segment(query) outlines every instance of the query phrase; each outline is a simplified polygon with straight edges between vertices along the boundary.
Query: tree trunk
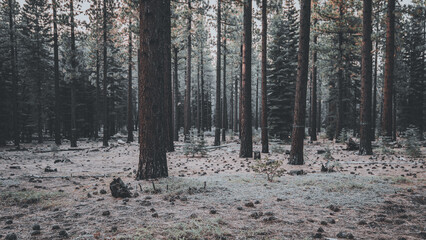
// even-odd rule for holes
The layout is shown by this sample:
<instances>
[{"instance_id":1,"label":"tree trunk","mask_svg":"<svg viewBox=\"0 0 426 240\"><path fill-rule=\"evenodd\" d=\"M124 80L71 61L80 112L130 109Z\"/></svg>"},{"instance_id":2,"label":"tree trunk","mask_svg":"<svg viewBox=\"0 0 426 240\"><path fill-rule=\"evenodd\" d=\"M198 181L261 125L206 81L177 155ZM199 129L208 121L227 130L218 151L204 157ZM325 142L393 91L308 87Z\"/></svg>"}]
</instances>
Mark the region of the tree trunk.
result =
<instances>
[{"instance_id":1,"label":"tree trunk","mask_svg":"<svg viewBox=\"0 0 426 240\"><path fill-rule=\"evenodd\" d=\"M107 17L106 0L103 0L103 116L104 120L103 133L103 146L106 147L108 146L109 132L109 119L108 106L107 85L107 80L108 82L107 75L108 68L107 59Z\"/></svg>"},{"instance_id":2,"label":"tree trunk","mask_svg":"<svg viewBox=\"0 0 426 240\"><path fill-rule=\"evenodd\" d=\"M127 142L132 142L134 141L133 132L133 117L132 96L132 46L132 36L131 27L132 23L131 16L129 16L129 30L128 48L129 46L128 53L128 88L127 109L127 129L128 133Z\"/></svg>"},{"instance_id":3,"label":"tree trunk","mask_svg":"<svg viewBox=\"0 0 426 240\"><path fill-rule=\"evenodd\" d=\"M73 0L70 0L71 30L71 65L73 73L71 79L71 142L71 147L77 147L77 138L76 133L77 135L76 122L76 108L75 85L76 59L75 33L74 29L75 29Z\"/></svg>"},{"instance_id":4,"label":"tree trunk","mask_svg":"<svg viewBox=\"0 0 426 240\"><path fill-rule=\"evenodd\" d=\"M187 30L188 34L187 43L187 60L186 81L185 97L184 114L184 129L185 141L189 141L189 133L191 126L191 54L192 50L191 39L191 25L192 19L191 14L192 13L188 14L188 23ZM191 0L188 0L188 7L190 11L191 9Z\"/></svg>"},{"instance_id":5,"label":"tree trunk","mask_svg":"<svg viewBox=\"0 0 426 240\"><path fill-rule=\"evenodd\" d=\"M305 127L306 103L307 86L309 66L309 46L310 24L311 4L311 0L301 0L300 21L299 46L298 55L298 65L295 100L294 115L291 150L290 155L289 164L296 165L304 165L303 150L303 146Z\"/></svg>"},{"instance_id":6,"label":"tree trunk","mask_svg":"<svg viewBox=\"0 0 426 240\"><path fill-rule=\"evenodd\" d=\"M375 139L376 127L377 105L377 88L378 68L378 51L379 53L378 44L379 40L380 39L376 38L375 43L375 50L374 77L373 89L372 106L372 132L370 135L372 141L376 140ZM379 32L379 19L376 19L376 32Z\"/></svg>"},{"instance_id":7,"label":"tree trunk","mask_svg":"<svg viewBox=\"0 0 426 240\"><path fill-rule=\"evenodd\" d=\"M238 92L239 86L239 79L236 75L235 78L235 83L234 88L235 96L234 113L233 127L233 131L234 133L238 132L238 120L239 122L238 115L238 108L239 100L238 102L239 96L239 90Z\"/></svg>"},{"instance_id":8,"label":"tree trunk","mask_svg":"<svg viewBox=\"0 0 426 240\"><path fill-rule=\"evenodd\" d=\"M313 50L312 59L311 86L311 103L310 124L310 137L311 141L317 141L317 128L316 124L317 118L317 64L317 53L316 46L318 38L318 37L317 33L316 35L315 33L313 41L315 49ZM316 18L313 25L315 26L317 22Z\"/></svg>"},{"instance_id":9,"label":"tree trunk","mask_svg":"<svg viewBox=\"0 0 426 240\"><path fill-rule=\"evenodd\" d=\"M255 130L258 130L259 126L259 117L258 119L259 111L258 100L259 84L259 64L258 67L257 72L256 85L255 102L255 122L254 124Z\"/></svg>"},{"instance_id":10,"label":"tree trunk","mask_svg":"<svg viewBox=\"0 0 426 240\"><path fill-rule=\"evenodd\" d=\"M229 128L230 128L232 132L234 128L234 95L234 83L232 81L234 75L233 68L231 68L232 72L231 73L231 80L230 84L231 88L230 93L230 105L229 110L230 108L230 118Z\"/></svg>"},{"instance_id":11,"label":"tree trunk","mask_svg":"<svg viewBox=\"0 0 426 240\"><path fill-rule=\"evenodd\" d=\"M100 97L101 95L100 90L101 92L100 85L100 60L99 51L97 48L96 53L96 98L95 103L96 101L95 114L95 126L94 135L96 139L99 137L98 132L99 132L100 124L100 117L101 119L100 108L101 110L102 106L100 106Z\"/></svg>"},{"instance_id":12,"label":"tree trunk","mask_svg":"<svg viewBox=\"0 0 426 240\"><path fill-rule=\"evenodd\" d=\"M18 85L17 62L17 57L16 46L15 35L14 12L13 10L14 6L14 0L8 0L9 10L9 15L10 47L11 60L12 82L12 98L13 96L12 102L13 106L12 107L12 113L13 135L14 145L19 148L20 140L19 122L20 120L18 113L18 88L17 83Z\"/></svg>"},{"instance_id":13,"label":"tree trunk","mask_svg":"<svg viewBox=\"0 0 426 240\"><path fill-rule=\"evenodd\" d=\"M242 79L241 118L241 133L240 158L247 158L252 157L253 152L252 131L252 117L251 94L251 79L252 73L251 69L252 57L252 0L246 0L244 3L244 27L243 39L244 37L243 46L243 56L242 75Z\"/></svg>"},{"instance_id":14,"label":"tree trunk","mask_svg":"<svg viewBox=\"0 0 426 240\"><path fill-rule=\"evenodd\" d=\"M335 128L335 133L334 137L336 140L339 139L340 134L341 134L343 118L343 88L344 76L343 67L342 65L344 60L343 57L343 34L342 30L339 30L338 37L338 41L339 63L338 75L337 84L337 102L336 107ZM339 2L339 21L341 22L343 18L344 13L343 12L343 7L342 2Z\"/></svg>"},{"instance_id":15,"label":"tree trunk","mask_svg":"<svg viewBox=\"0 0 426 240\"><path fill-rule=\"evenodd\" d=\"M382 125L382 135L388 137L392 137L392 101L393 80L394 76L393 72L394 68L394 55L395 21L395 0L388 0L387 14L386 21L386 55L385 59L384 82L383 94L384 96L383 104Z\"/></svg>"},{"instance_id":16,"label":"tree trunk","mask_svg":"<svg viewBox=\"0 0 426 240\"><path fill-rule=\"evenodd\" d=\"M223 57L223 88L222 107L222 141L225 142L226 140L226 131L228 127L227 116L227 106L226 87L226 67L227 61L226 63L227 52L226 43L227 45L226 32L226 22L225 20L223 38L224 38L223 49L224 50Z\"/></svg>"},{"instance_id":17,"label":"tree trunk","mask_svg":"<svg viewBox=\"0 0 426 240\"><path fill-rule=\"evenodd\" d=\"M54 81L55 103L55 119L54 123L55 141L56 145L60 145L61 143L60 126L60 121L59 117L60 113L60 108L59 77L60 79L59 72L59 57L58 42L57 19L57 4L56 0L52 0L53 16L53 36L54 46L53 44L54 52Z\"/></svg>"},{"instance_id":18,"label":"tree trunk","mask_svg":"<svg viewBox=\"0 0 426 240\"><path fill-rule=\"evenodd\" d=\"M197 75L197 87L196 104L197 109L196 126L198 135L200 135L201 131L200 126L201 113L201 108L200 91L201 93L200 86L200 74L201 68L200 70L201 62L200 57L198 58Z\"/></svg>"},{"instance_id":19,"label":"tree trunk","mask_svg":"<svg viewBox=\"0 0 426 240\"><path fill-rule=\"evenodd\" d=\"M201 91L201 112L200 119L201 117L200 124L200 128L204 133L205 127L205 112L206 106L205 108L204 91L204 65L203 44L203 40L201 43L201 62L200 60L201 66L201 87L200 85Z\"/></svg>"},{"instance_id":20,"label":"tree trunk","mask_svg":"<svg viewBox=\"0 0 426 240\"><path fill-rule=\"evenodd\" d=\"M372 155L371 136L371 105L372 83L372 55L371 57L372 45L371 37L372 31L372 0L363 0L363 26L362 49L362 53L361 94L360 121L360 146L359 151L360 155Z\"/></svg>"},{"instance_id":21,"label":"tree trunk","mask_svg":"<svg viewBox=\"0 0 426 240\"><path fill-rule=\"evenodd\" d=\"M173 127L172 104L172 89L171 58L171 17L170 0L164 0L165 8L164 28L165 34L165 43L164 58L165 64L164 75L164 109L165 117L164 115L165 126L164 124L165 130L165 139L166 149L169 153L174 151L173 133Z\"/></svg>"},{"instance_id":22,"label":"tree trunk","mask_svg":"<svg viewBox=\"0 0 426 240\"><path fill-rule=\"evenodd\" d=\"M137 180L167 177L168 175L166 152L166 147L164 130L164 87L165 67L164 54L167 35L164 30L166 17L168 16L166 8L171 7L164 1L140 1L140 47L139 78L139 94L140 142L140 150L138 171L136 178Z\"/></svg>"},{"instance_id":23,"label":"tree trunk","mask_svg":"<svg viewBox=\"0 0 426 240\"><path fill-rule=\"evenodd\" d=\"M262 77L262 90L261 88L262 94L262 101L261 124L261 135L262 149L262 153L269 153L268 132L268 125L267 114L268 110L267 99L267 0L262 0L262 52L261 61L262 67L261 65Z\"/></svg>"},{"instance_id":24,"label":"tree trunk","mask_svg":"<svg viewBox=\"0 0 426 240\"><path fill-rule=\"evenodd\" d=\"M220 144L220 138L221 118L221 105L220 107L221 102L220 95L221 91L221 87L220 83L221 79L221 46L221 0L218 0L217 19L217 55L216 76L216 90L215 123L215 135L214 146L219 146Z\"/></svg>"},{"instance_id":25,"label":"tree trunk","mask_svg":"<svg viewBox=\"0 0 426 240\"><path fill-rule=\"evenodd\" d=\"M174 87L173 92L173 135L174 142L179 140L179 123L178 118L179 120L178 109L178 90L179 92L178 83L178 48L174 46L174 74L173 83Z\"/></svg>"}]
</instances>

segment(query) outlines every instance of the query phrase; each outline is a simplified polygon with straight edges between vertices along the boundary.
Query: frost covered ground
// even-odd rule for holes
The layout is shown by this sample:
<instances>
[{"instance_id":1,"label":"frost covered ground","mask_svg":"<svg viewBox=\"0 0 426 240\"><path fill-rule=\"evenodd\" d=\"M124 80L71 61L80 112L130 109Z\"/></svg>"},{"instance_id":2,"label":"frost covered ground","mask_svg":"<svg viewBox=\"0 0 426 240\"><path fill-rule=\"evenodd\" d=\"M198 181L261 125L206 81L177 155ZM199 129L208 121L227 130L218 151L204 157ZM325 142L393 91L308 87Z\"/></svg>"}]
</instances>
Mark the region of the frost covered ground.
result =
<instances>
[{"instance_id":1,"label":"frost covered ground","mask_svg":"<svg viewBox=\"0 0 426 240\"><path fill-rule=\"evenodd\" d=\"M412 159L406 156L403 148L392 149L393 154L383 155L377 147L374 156L358 156L355 151L344 151L345 146L322 139L314 144L305 143L306 163L303 167L286 165L290 145L270 147L277 152L268 155L269 159L285 161L283 167L288 172L302 169L307 175L284 175L273 182L268 182L265 175L252 172L252 167L257 160L238 158L239 145L236 140L227 142L225 147L208 151L207 157L187 158L182 152L183 142L176 142L176 152L168 154L170 178L153 181L134 181L138 158L138 145L125 143L119 139L114 139L109 148L101 148L101 142L80 141L78 149L69 149L66 142L58 150L48 142L44 144L26 144L23 151L11 151L11 147L0 149L0 240L16 234L17 239L250 239L342 239L346 238L363 239L426 239L426 210L425 205L426 189L425 158ZM125 199L112 198L108 185L114 177L121 177L139 197ZM324 155L317 152L327 148L331 150L332 161L340 171L333 173L321 173L321 164L325 164ZM209 137L207 141L210 145L213 139ZM255 144L255 151L261 147ZM48 166L53 172L46 172ZM423 157L426 150L423 146Z\"/></svg>"}]
</instances>

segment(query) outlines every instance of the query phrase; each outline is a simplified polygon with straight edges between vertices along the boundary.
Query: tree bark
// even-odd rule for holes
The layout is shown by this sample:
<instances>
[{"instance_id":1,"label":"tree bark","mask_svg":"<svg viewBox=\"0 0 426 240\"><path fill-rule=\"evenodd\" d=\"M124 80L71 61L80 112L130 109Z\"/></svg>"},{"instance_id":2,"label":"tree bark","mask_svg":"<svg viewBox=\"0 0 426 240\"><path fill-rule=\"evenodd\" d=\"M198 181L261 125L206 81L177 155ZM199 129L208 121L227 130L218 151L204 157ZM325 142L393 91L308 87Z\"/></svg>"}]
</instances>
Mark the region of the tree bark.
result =
<instances>
[{"instance_id":1,"label":"tree bark","mask_svg":"<svg viewBox=\"0 0 426 240\"><path fill-rule=\"evenodd\" d=\"M107 57L107 17L106 0L103 0L103 116L104 120L103 135L103 146L106 147L108 146L109 132L109 115L108 106L107 85L107 80L108 82L107 75L108 68Z\"/></svg>"},{"instance_id":2,"label":"tree bark","mask_svg":"<svg viewBox=\"0 0 426 240\"><path fill-rule=\"evenodd\" d=\"M173 93L173 137L174 141L178 141L179 139L179 123L178 119L179 114L178 113L178 90L179 92L178 83L178 48L174 46L174 71L173 86L174 84Z\"/></svg>"},{"instance_id":3,"label":"tree bark","mask_svg":"<svg viewBox=\"0 0 426 240\"><path fill-rule=\"evenodd\" d=\"M258 96L259 88L259 65L258 65L256 81L256 85L255 102L255 122L254 124L255 130L258 130L259 126L259 111Z\"/></svg>"},{"instance_id":4,"label":"tree bark","mask_svg":"<svg viewBox=\"0 0 426 240\"><path fill-rule=\"evenodd\" d=\"M201 117L200 124L200 128L204 133L205 127L205 112L206 106L205 108L204 91L204 58L203 49L204 45L202 40L201 45L201 54L200 52L201 58L200 62L201 64L201 87L200 85L201 91L201 107L200 114L201 112L200 119Z\"/></svg>"},{"instance_id":5,"label":"tree bark","mask_svg":"<svg viewBox=\"0 0 426 240\"><path fill-rule=\"evenodd\" d=\"M127 109L127 129L128 133L127 142L129 143L134 141L133 132L133 117L132 96L132 46L132 36L131 27L132 23L131 16L129 16L129 31L128 48L129 46L128 53L128 88Z\"/></svg>"},{"instance_id":6,"label":"tree bark","mask_svg":"<svg viewBox=\"0 0 426 240\"><path fill-rule=\"evenodd\" d=\"M226 87L226 68L227 60L226 62L227 52L227 46L226 25L226 21L225 19L223 38L224 38L223 47L224 52L223 55L223 88L222 107L222 141L225 142L226 140L226 130L228 129L227 114L227 106Z\"/></svg>"},{"instance_id":7,"label":"tree bark","mask_svg":"<svg viewBox=\"0 0 426 240\"><path fill-rule=\"evenodd\" d=\"M238 88L239 84L239 79L236 75L235 77L235 81L234 88L235 96L234 113L233 127L233 131L234 133L238 132L238 120L239 122L238 115L238 108L239 100L238 102L239 97L239 93Z\"/></svg>"},{"instance_id":8,"label":"tree bark","mask_svg":"<svg viewBox=\"0 0 426 240\"><path fill-rule=\"evenodd\" d=\"M372 45L371 37L372 31L372 0L363 0L363 30L362 45L361 88L361 95L360 118L360 147L359 151L360 155L372 155L371 136L371 106L372 84L372 55L371 57Z\"/></svg>"},{"instance_id":9,"label":"tree bark","mask_svg":"<svg viewBox=\"0 0 426 240\"><path fill-rule=\"evenodd\" d=\"M379 40L380 39L376 38L375 43L375 55L374 62L375 60L374 67L374 79L373 88L372 107L372 132L370 136L372 141L376 140L375 139L376 127L377 105L377 88L378 68L378 54L379 50L378 49L378 44ZM379 30L379 19L376 19L376 32L380 31Z\"/></svg>"},{"instance_id":10,"label":"tree bark","mask_svg":"<svg viewBox=\"0 0 426 240\"><path fill-rule=\"evenodd\" d=\"M314 49L312 54L312 58L311 87L311 103L310 124L310 137L311 141L317 141L317 128L316 124L317 118L317 51L318 50ZM318 34L315 34L314 37L313 42L315 46L314 46L316 49L316 46L318 38ZM316 18L313 25L315 26L317 22Z\"/></svg>"},{"instance_id":11,"label":"tree bark","mask_svg":"<svg viewBox=\"0 0 426 240\"><path fill-rule=\"evenodd\" d=\"M269 153L268 132L268 125L267 114L268 110L267 99L267 25L267 0L262 0L262 54L261 58L262 84L262 101L261 124L261 135L262 149L262 153Z\"/></svg>"},{"instance_id":12,"label":"tree bark","mask_svg":"<svg viewBox=\"0 0 426 240\"><path fill-rule=\"evenodd\" d=\"M165 126L165 137L166 149L169 153L174 151L173 133L173 127L172 104L172 82L171 77L172 79L171 68L171 15L170 0L163 0L165 5L164 12L165 16L164 21L165 39L164 62L165 60L164 79L164 110L165 114L164 119L165 123L164 128Z\"/></svg>"},{"instance_id":13,"label":"tree bark","mask_svg":"<svg viewBox=\"0 0 426 240\"><path fill-rule=\"evenodd\" d=\"M215 135L214 146L219 146L220 144L220 139L221 117L221 99L220 95L221 91L221 87L220 83L221 79L221 0L218 0L217 17L217 54L216 75L216 90L215 123Z\"/></svg>"},{"instance_id":14,"label":"tree bark","mask_svg":"<svg viewBox=\"0 0 426 240\"><path fill-rule=\"evenodd\" d=\"M384 82L383 94L384 96L383 104L382 125L382 135L388 137L392 137L392 113L393 109L392 107L393 83L394 73L393 75L395 52L394 54L395 23L395 0L388 0L387 12L386 23L386 55L385 59Z\"/></svg>"},{"instance_id":15,"label":"tree bark","mask_svg":"<svg viewBox=\"0 0 426 240\"><path fill-rule=\"evenodd\" d=\"M185 141L189 141L189 133L191 126L191 55L192 51L191 38L191 25L192 19L191 14L188 14L188 21L187 30L188 34L187 41L187 60L186 81L185 97L184 114L184 129ZM191 9L191 0L188 0L188 7L190 11Z\"/></svg>"},{"instance_id":16,"label":"tree bark","mask_svg":"<svg viewBox=\"0 0 426 240\"><path fill-rule=\"evenodd\" d=\"M139 96L140 142L140 150L138 171L136 178L137 180L167 177L168 175L166 152L166 144L164 140L164 101L165 64L164 57L165 48L163 44L167 44L167 35L164 22L167 15L165 8L170 7L165 1L151 0L140 1L140 42L139 83Z\"/></svg>"},{"instance_id":17,"label":"tree bark","mask_svg":"<svg viewBox=\"0 0 426 240\"><path fill-rule=\"evenodd\" d=\"M304 165L303 144L305 128L306 102L307 85L309 66L309 46L310 24L311 4L311 0L301 0L300 21L299 45L298 56L298 64L296 84L295 104L294 111L294 118L292 136L292 141L290 155L289 164L294 165Z\"/></svg>"},{"instance_id":18,"label":"tree bark","mask_svg":"<svg viewBox=\"0 0 426 240\"><path fill-rule=\"evenodd\" d=\"M71 147L77 147L77 138L76 133L77 135L76 122L76 106L75 87L76 59L75 60L76 56L75 35L75 31L74 12L73 0L70 0L70 4L71 32L71 65L72 69L71 86L71 142Z\"/></svg>"},{"instance_id":19,"label":"tree bark","mask_svg":"<svg viewBox=\"0 0 426 240\"><path fill-rule=\"evenodd\" d=\"M247 158L252 157L253 153L252 130L252 117L251 94L251 79L252 73L251 69L252 45L252 0L244 0L244 15L243 52L242 75L242 79L241 118L241 134L240 157L243 158Z\"/></svg>"},{"instance_id":20,"label":"tree bark","mask_svg":"<svg viewBox=\"0 0 426 240\"><path fill-rule=\"evenodd\" d=\"M61 144L60 125L60 121L59 117L60 113L60 109L59 76L59 56L58 41L57 18L57 4L56 0L52 0L53 16L53 36L54 46L53 44L54 52L54 81L55 103L55 115L54 126L55 138L55 142L56 146Z\"/></svg>"},{"instance_id":21,"label":"tree bark","mask_svg":"<svg viewBox=\"0 0 426 240\"><path fill-rule=\"evenodd\" d=\"M19 148L20 142L20 135L19 124L20 118L18 114L18 87L17 60L16 46L15 35L14 10L13 12L14 4L13 0L8 0L9 10L9 28L10 34L9 32L10 44L11 63L12 79L12 98L13 96L12 102L13 106L12 107L12 119L13 135L14 145Z\"/></svg>"}]
</instances>

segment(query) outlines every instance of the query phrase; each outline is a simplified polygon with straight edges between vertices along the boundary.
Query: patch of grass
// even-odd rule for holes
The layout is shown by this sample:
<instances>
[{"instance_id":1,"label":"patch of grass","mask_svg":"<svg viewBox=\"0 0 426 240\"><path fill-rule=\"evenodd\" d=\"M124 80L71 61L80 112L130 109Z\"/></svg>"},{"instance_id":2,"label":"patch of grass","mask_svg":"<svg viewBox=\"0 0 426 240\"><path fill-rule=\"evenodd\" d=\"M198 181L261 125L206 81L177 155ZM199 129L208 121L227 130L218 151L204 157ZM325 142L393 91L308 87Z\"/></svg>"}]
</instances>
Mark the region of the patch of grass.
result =
<instances>
[{"instance_id":1,"label":"patch of grass","mask_svg":"<svg viewBox=\"0 0 426 240\"><path fill-rule=\"evenodd\" d=\"M330 185L325 189L329 192L341 192L355 190L365 190L371 188L371 187L364 184L352 182L342 182L334 185Z\"/></svg>"},{"instance_id":2,"label":"patch of grass","mask_svg":"<svg viewBox=\"0 0 426 240\"><path fill-rule=\"evenodd\" d=\"M8 191L0 192L0 205L7 206L21 205L28 204L37 204L41 203L49 205L49 202L55 199L65 196L65 194L61 192L34 191L26 190L28 191Z\"/></svg>"},{"instance_id":3,"label":"patch of grass","mask_svg":"<svg viewBox=\"0 0 426 240\"><path fill-rule=\"evenodd\" d=\"M403 184L410 183L410 180L402 176L396 176L398 177L393 177L389 180L391 180L391 183L396 184Z\"/></svg>"},{"instance_id":4,"label":"patch of grass","mask_svg":"<svg viewBox=\"0 0 426 240\"><path fill-rule=\"evenodd\" d=\"M172 226L168 226L167 228L163 228L156 226L149 226L143 229L139 229L137 234L131 238L134 239L156 239L160 238L178 240L203 239L223 239L230 235L223 227L228 224L220 218L216 218L214 219L206 219L202 220L198 219L191 220L188 222L182 222Z\"/></svg>"}]
</instances>

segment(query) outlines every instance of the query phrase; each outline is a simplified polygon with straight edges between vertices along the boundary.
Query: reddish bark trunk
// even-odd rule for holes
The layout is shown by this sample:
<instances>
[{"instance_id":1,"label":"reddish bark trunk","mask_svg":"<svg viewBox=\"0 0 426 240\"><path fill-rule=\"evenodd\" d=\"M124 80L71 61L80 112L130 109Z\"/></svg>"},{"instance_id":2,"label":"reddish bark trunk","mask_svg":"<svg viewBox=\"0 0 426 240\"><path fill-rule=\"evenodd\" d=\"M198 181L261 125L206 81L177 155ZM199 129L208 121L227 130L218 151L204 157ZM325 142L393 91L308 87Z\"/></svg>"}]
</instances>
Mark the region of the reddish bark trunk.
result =
<instances>
[{"instance_id":1,"label":"reddish bark trunk","mask_svg":"<svg viewBox=\"0 0 426 240\"><path fill-rule=\"evenodd\" d=\"M300 165L304 164L303 151L303 144L305 128L306 103L307 85L309 66L309 46L310 24L311 2L310 0L301 0L300 21L299 43L298 58L298 64L295 101L293 129L292 134L292 140L289 163L293 165Z\"/></svg>"},{"instance_id":2,"label":"reddish bark trunk","mask_svg":"<svg viewBox=\"0 0 426 240\"><path fill-rule=\"evenodd\" d=\"M140 3L140 42L139 83L139 95L140 149L139 164L136 179L149 179L163 177L167 177L168 175L164 129L164 87L165 67L164 55L166 40L165 26L164 22L167 15L165 8L170 7L164 3L168 1L147 0Z\"/></svg>"},{"instance_id":3,"label":"reddish bark trunk","mask_svg":"<svg viewBox=\"0 0 426 240\"><path fill-rule=\"evenodd\" d=\"M251 78L252 70L251 72L252 42L252 0L246 0L244 3L244 14L243 55L242 73L241 112L241 134L240 157L243 158L247 158L252 157L253 153L252 130L252 117L251 94Z\"/></svg>"},{"instance_id":4,"label":"reddish bark trunk","mask_svg":"<svg viewBox=\"0 0 426 240\"><path fill-rule=\"evenodd\" d=\"M370 138L371 130L371 106L372 84L372 55L371 57L372 45L371 37L372 29L372 0L363 0L363 25L362 50L362 54L361 93L360 120L360 147L359 151L360 155L372 155L371 136Z\"/></svg>"}]
</instances>

